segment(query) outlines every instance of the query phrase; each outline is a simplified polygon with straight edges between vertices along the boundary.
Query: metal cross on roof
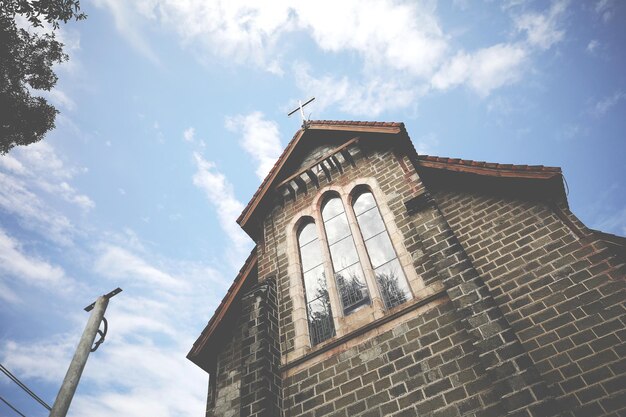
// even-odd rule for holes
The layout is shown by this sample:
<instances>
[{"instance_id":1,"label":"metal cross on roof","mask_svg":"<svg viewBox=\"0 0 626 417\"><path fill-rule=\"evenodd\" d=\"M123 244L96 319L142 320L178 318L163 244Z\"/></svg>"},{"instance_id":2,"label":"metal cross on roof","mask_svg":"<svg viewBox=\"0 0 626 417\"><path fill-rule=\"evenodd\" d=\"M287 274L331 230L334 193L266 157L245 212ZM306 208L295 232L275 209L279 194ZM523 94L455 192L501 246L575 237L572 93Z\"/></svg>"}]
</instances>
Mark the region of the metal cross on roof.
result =
<instances>
[{"instance_id":1,"label":"metal cross on roof","mask_svg":"<svg viewBox=\"0 0 626 417\"><path fill-rule=\"evenodd\" d=\"M303 104L301 100L298 100L299 106L295 109L288 113L288 117L295 113L299 110L301 115L303 126L304 127L306 127L306 124L307 120L305 116L303 111L303 107L315 100L315 97L313 97L304 103Z\"/></svg>"}]
</instances>

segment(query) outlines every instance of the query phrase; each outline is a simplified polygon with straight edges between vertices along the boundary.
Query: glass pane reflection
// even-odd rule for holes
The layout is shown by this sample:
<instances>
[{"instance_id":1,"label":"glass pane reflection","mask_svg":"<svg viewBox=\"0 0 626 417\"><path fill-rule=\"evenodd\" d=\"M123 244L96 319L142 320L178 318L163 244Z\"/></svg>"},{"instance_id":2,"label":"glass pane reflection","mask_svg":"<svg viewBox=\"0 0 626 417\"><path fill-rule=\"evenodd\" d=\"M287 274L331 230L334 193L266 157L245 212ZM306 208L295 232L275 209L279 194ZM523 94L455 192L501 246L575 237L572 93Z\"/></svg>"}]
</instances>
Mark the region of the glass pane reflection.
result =
<instances>
[{"instance_id":1,"label":"glass pane reflection","mask_svg":"<svg viewBox=\"0 0 626 417\"><path fill-rule=\"evenodd\" d=\"M341 239L345 237L350 235L350 231L347 219L345 213L343 213L330 220L325 222L325 228L328 240L329 246Z\"/></svg>"},{"instance_id":2,"label":"glass pane reflection","mask_svg":"<svg viewBox=\"0 0 626 417\"><path fill-rule=\"evenodd\" d=\"M390 239L387 233L381 233L365 242L368 253L374 269L383 264L396 257L395 252L391 244Z\"/></svg>"},{"instance_id":3,"label":"glass pane reflection","mask_svg":"<svg viewBox=\"0 0 626 417\"><path fill-rule=\"evenodd\" d=\"M371 237L385 230L384 224L376 208L373 208L361 214L357 217L358 223L360 227L362 233L363 239L367 240Z\"/></svg>"},{"instance_id":4,"label":"glass pane reflection","mask_svg":"<svg viewBox=\"0 0 626 417\"><path fill-rule=\"evenodd\" d=\"M317 231L314 223L308 223L307 225L303 227L300 233L299 238L299 245L302 246L316 239L317 239Z\"/></svg>"},{"instance_id":5,"label":"glass pane reflection","mask_svg":"<svg viewBox=\"0 0 626 417\"><path fill-rule=\"evenodd\" d=\"M357 216L371 208L376 207L376 203L371 193L363 193L356 199L353 205L354 211Z\"/></svg>"},{"instance_id":6,"label":"glass pane reflection","mask_svg":"<svg viewBox=\"0 0 626 417\"><path fill-rule=\"evenodd\" d=\"M336 197L327 201L324 205L322 212L322 216L325 222L326 221L331 219L339 214L344 212L344 208L340 198Z\"/></svg>"},{"instance_id":7,"label":"glass pane reflection","mask_svg":"<svg viewBox=\"0 0 626 417\"><path fill-rule=\"evenodd\" d=\"M353 241L351 236L350 236L336 243L330 247L332 262L333 260L333 265L336 270L340 270L345 268L359 261L356 249Z\"/></svg>"},{"instance_id":8,"label":"glass pane reflection","mask_svg":"<svg viewBox=\"0 0 626 417\"><path fill-rule=\"evenodd\" d=\"M358 307L370 303L369 293L365 281L363 272L359 262L339 272L335 273L335 277L339 294L345 314L348 314L353 311Z\"/></svg>"},{"instance_id":9,"label":"glass pane reflection","mask_svg":"<svg viewBox=\"0 0 626 417\"><path fill-rule=\"evenodd\" d=\"M407 282L399 262L397 258L375 269L375 274L379 289L387 310L401 304L412 298Z\"/></svg>"},{"instance_id":10,"label":"glass pane reflection","mask_svg":"<svg viewBox=\"0 0 626 417\"><path fill-rule=\"evenodd\" d=\"M316 266L321 264L323 261L322 259L320 243L315 238L315 240L301 247L301 251L302 269L305 272Z\"/></svg>"}]
</instances>

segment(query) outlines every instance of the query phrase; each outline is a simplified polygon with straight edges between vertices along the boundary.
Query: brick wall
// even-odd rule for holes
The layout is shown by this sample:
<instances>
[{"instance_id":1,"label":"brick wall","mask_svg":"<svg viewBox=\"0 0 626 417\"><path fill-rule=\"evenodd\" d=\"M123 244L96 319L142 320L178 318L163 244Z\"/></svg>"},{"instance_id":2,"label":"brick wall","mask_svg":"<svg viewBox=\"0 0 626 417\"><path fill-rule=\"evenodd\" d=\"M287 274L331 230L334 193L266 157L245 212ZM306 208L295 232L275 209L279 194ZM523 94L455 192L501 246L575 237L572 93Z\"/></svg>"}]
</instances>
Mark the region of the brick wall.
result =
<instances>
[{"instance_id":1,"label":"brick wall","mask_svg":"<svg viewBox=\"0 0 626 417\"><path fill-rule=\"evenodd\" d=\"M395 416L456 416L460 415L499 416L503 414L485 371L480 364L473 345L451 303L448 301L358 346L331 357L284 380L284 417L316 416L368 417Z\"/></svg>"},{"instance_id":2,"label":"brick wall","mask_svg":"<svg viewBox=\"0 0 626 417\"><path fill-rule=\"evenodd\" d=\"M206 416L233 417L237 416L264 417L275 417L281 415L281 379L279 371L280 359L276 304L275 280L270 278L256 285L242 296L240 315L232 330L230 335L226 337L217 359L215 401L211 402L213 389L209 386L209 399Z\"/></svg>"},{"instance_id":3,"label":"brick wall","mask_svg":"<svg viewBox=\"0 0 626 417\"><path fill-rule=\"evenodd\" d=\"M209 392L206 416L209 417L215 416L224 417L239 417L240 392L241 380L241 331L234 331L226 341L217 357L217 367L215 373L209 377L214 380L209 382ZM211 384L216 384L215 388Z\"/></svg>"},{"instance_id":4,"label":"brick wall","mask_svg":"<svg viewBox=\"0 0 626 417\"><path fill-rule=\"evenodd\" d=\"M481 192L462 190L450 184L438 184L434 193L435 199L474 265L487 284L496 302L515 331L535 365L550 387L565 415L587 416L616 415L626 412L626 345L626 310L624 306L626 291L624 266L614 254L573 216L562 202L486 194L484 186Z\"/></svg>"}]
</instances>

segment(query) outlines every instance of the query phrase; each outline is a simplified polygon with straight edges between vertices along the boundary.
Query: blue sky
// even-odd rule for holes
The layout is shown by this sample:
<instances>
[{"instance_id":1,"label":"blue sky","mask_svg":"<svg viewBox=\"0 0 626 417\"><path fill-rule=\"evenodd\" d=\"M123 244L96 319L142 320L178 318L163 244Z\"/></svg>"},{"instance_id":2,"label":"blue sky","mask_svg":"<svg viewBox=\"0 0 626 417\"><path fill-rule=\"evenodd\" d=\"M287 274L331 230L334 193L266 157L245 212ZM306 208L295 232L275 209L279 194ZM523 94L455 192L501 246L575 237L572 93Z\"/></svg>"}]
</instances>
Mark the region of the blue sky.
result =
<instances>
[{"instance_id":1,"label":"blue sky","mask_svg":"<svg viewBox=\"0 0 626 417\"><path fill-rule=\"evenodd\" d=\"M39 144L15 149L0 158L0 361L47 401L52 403L88 316L82 308L119 285L125 290L110 302L108 339L91 357L69 414L76 416L203 416L207 376L184 357L218 304L253 244L234 221L301 122L286 115L300 99L317 98L305 111L313 119L403 121L419 153L495 162L561 166L568 183L570 207L590 227L626 236L626 54L626 4L618 1L479 1L425 2L384 0L231 2L188 0L82 0L88 20L63 26L61 34L71 61L58 67L59 85L46 96L61 109L56 128ZM45 410L5 379L0 380L0 393L29 417L46 415Z\"/></svg>"}]
</instances>

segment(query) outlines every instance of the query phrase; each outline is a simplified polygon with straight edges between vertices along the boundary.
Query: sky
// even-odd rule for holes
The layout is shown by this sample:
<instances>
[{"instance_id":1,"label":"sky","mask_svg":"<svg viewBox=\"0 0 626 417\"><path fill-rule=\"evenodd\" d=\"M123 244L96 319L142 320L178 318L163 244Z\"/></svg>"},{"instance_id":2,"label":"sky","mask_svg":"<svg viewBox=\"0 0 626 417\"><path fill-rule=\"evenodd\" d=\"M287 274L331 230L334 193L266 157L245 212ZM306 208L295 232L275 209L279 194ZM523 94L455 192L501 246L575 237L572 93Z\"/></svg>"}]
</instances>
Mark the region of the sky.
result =
<instances>
[{"instance_id":1,"label":"sky","mask_svg":"<svg viewBox=\"0 0 626 417\"><path fill-rule=\"evenodd\" d=\"M54 129L38 144L16 148L0 158L0 361L44 400L52 404L89 315L82 308L119 285L124 291L111 300L106 315L110 327L105 343L91 355L70 410L70 416L203 416L208 376L184 357L219 303L254 243L234 222L301 122L299 116L286 117L300 99L317 98L303 110L310 119L403 121L419 153L492 162L562 167L567 184L571 210L589 227L624 236L626 232L626 28L626 3L618 0L572 1L428 1L372 0L317 1L83 0L80 5L89 18L63 26L59 34L71 59L57 67L58 85L44 95L61 110ZM29 417L45 416L47 411L4 377L0 379L0 394ZM1 402L0 415L14 415Z\"/></svg>"}]
</instances>

